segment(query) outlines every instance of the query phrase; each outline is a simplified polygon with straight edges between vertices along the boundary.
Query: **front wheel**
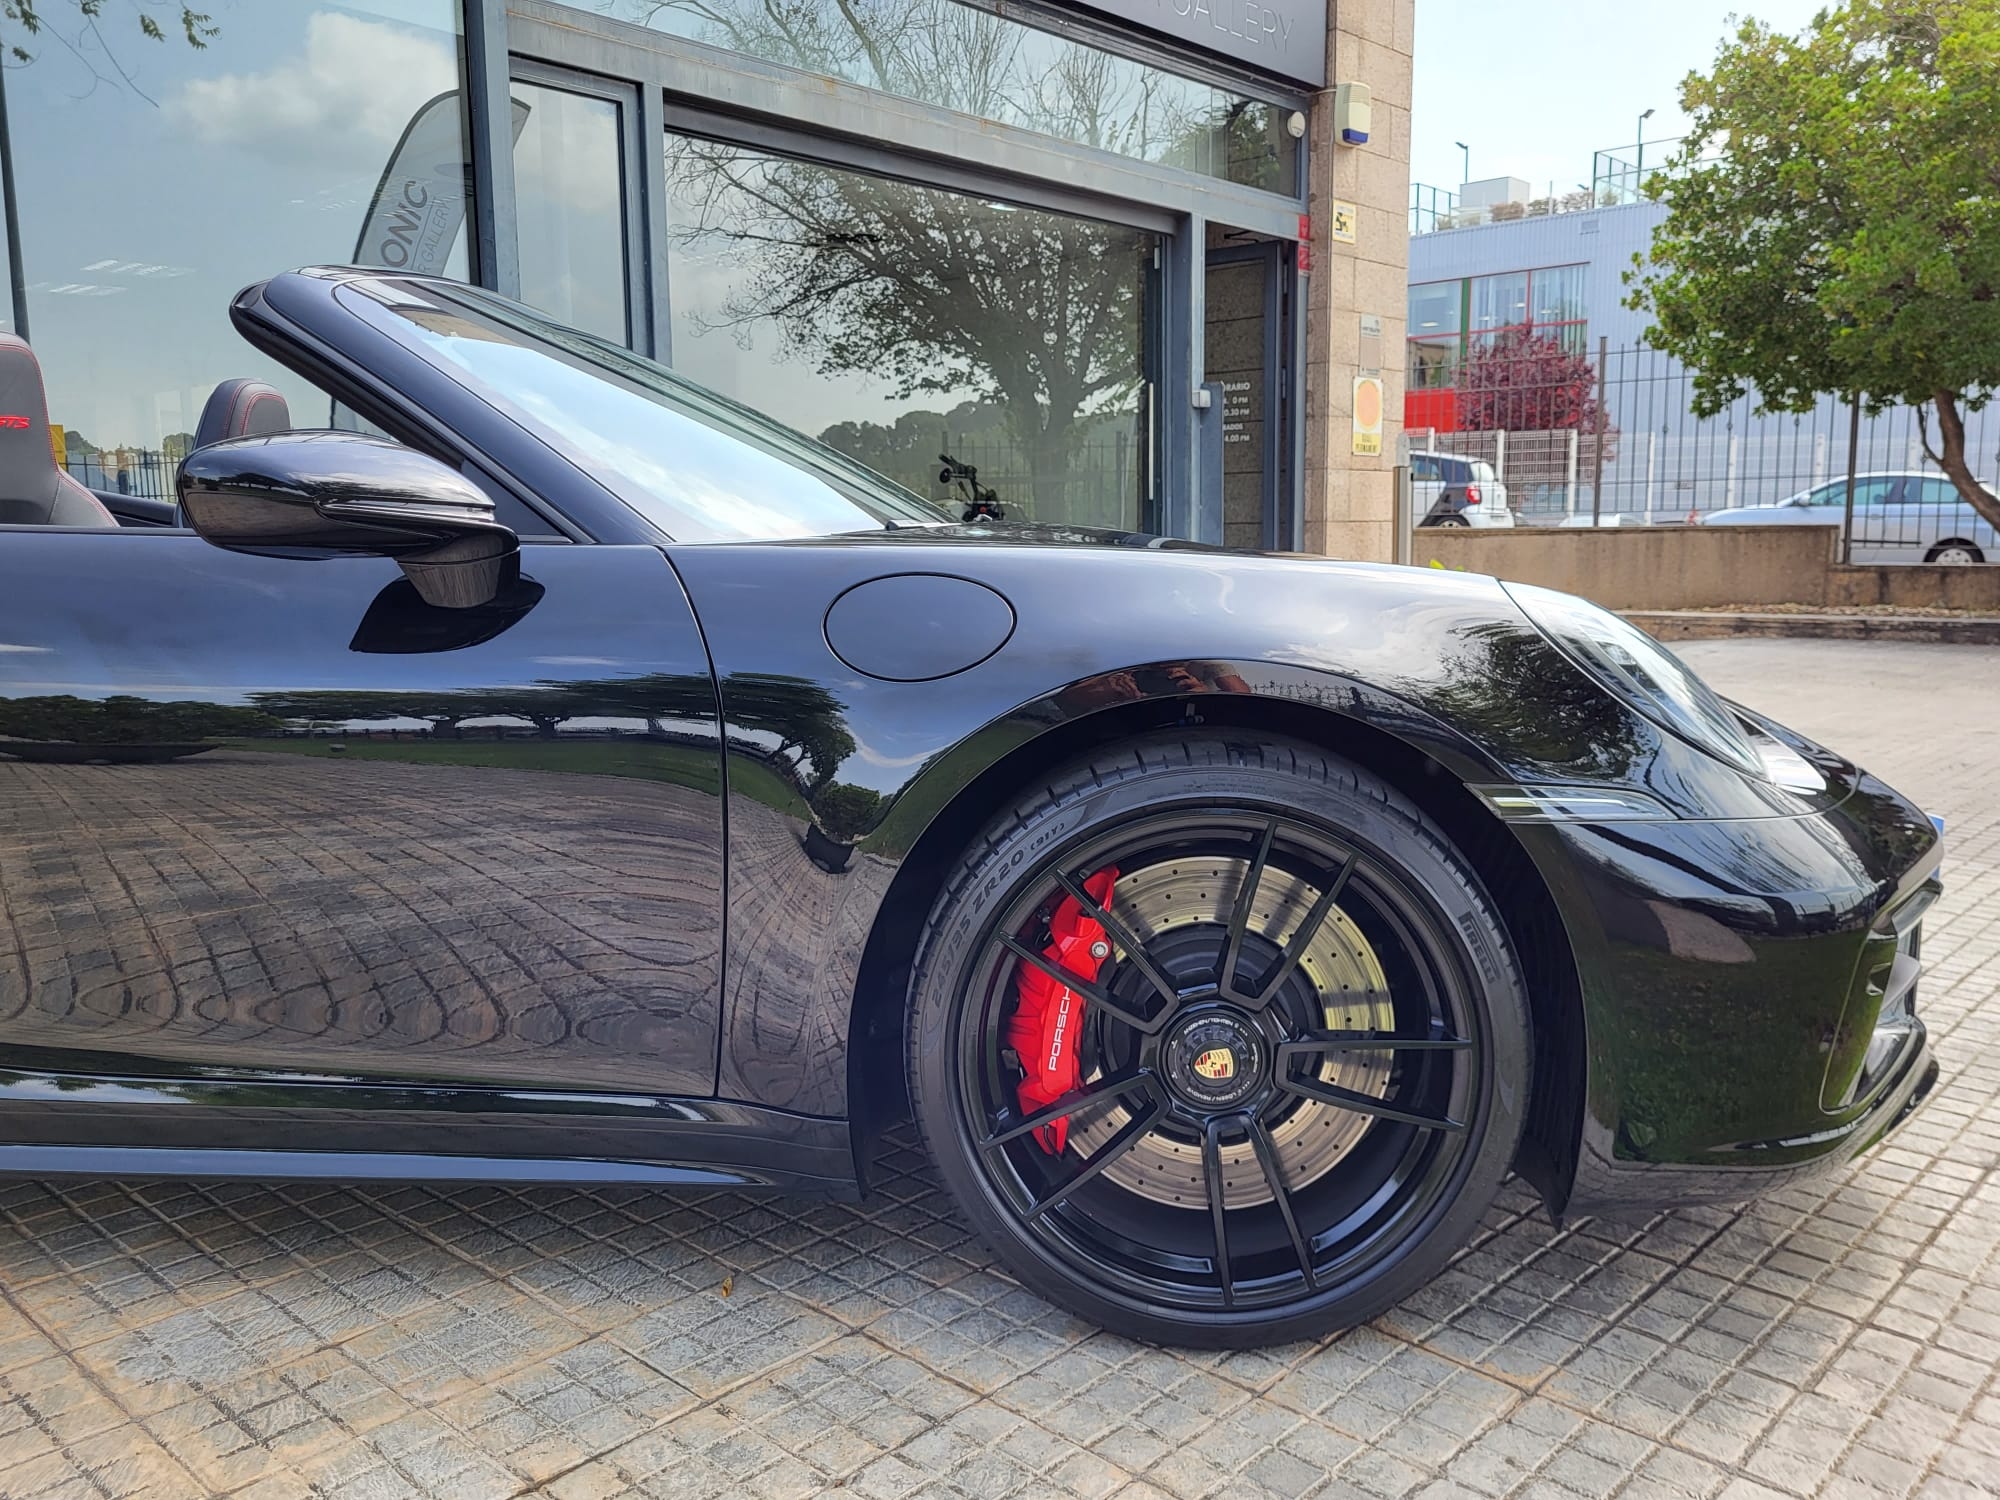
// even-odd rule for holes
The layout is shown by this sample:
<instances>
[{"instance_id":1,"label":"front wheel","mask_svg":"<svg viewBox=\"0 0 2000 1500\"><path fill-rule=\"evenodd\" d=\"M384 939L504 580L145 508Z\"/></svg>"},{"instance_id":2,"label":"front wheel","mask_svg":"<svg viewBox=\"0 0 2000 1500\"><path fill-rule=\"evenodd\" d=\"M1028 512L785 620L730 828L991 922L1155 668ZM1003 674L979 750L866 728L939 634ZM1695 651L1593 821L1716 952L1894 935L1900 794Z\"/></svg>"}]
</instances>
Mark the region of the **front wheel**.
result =
<instances>
[{"instance_id":1,"label":"front wheel","mask_svg":"<svg viewBox=\"0 0 2000 1500\"><path fill-rule=\"evenodd\" d=\"M1300 743L1206 735L1145 739L1070 769L996 821L962 861L933 911L912 984L909 1065L916 1113L946 1185L995 1253L1030 1289L1103 1325L1143 1340L1236 1348L1321 1335L1375 1315L1432 1278L1490 1205L1516 1149L1530 1090L1530 1020L1517 960L1470 864L1414 805L1365 771Z\"/></svg>"}]
</instances>

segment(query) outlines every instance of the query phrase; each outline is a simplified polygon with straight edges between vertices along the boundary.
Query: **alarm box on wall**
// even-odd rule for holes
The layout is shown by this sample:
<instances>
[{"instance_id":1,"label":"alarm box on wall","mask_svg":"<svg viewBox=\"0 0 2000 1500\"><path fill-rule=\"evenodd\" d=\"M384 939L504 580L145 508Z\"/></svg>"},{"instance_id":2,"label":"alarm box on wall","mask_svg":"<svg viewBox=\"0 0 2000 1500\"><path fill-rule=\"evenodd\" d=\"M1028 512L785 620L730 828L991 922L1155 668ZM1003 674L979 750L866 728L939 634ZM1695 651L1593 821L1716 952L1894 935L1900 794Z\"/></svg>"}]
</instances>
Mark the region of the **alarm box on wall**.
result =
<instances>
[{"instance_id":1,"label":"alarm box on wall","mask_svg":"<svg viewBox=\"0 0 2000 1500\"><path fill-rule=\"evenodd\" d=\"M1334 118L1335 137L1339 143L1357 147L1368 142L1372 127L1372 92L1367 84L1349 82L1338 84L1335 95Z\"/></svg>"}]
</instances>

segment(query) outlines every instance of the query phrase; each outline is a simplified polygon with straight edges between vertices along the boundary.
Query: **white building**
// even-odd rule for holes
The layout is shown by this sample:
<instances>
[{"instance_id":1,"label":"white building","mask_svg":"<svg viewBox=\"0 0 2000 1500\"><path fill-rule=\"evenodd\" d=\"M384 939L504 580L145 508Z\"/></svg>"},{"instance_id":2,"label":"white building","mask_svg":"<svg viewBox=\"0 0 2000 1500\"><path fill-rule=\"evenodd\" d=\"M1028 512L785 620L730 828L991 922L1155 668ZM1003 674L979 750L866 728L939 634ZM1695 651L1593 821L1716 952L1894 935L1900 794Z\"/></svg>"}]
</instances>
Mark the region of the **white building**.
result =
<instances>
[{"instance_id":1,"label":"white building","mask_svg":"<svg viewBox=\"0 0 2000 1500\"><path fill-rule=\"evenodd\" d=\"M1693 380L1685 367L1643 344L1650 316L1627 307L1627 275L1646 253L1666 209L1648 201L1569 212L1528 213L1528 203L1483 205L1473 226L1428 229L1421 217L1411 238L1406 421L1412 447L1426 444L1501 461L1516 503L1538 520L1563 510L1591 510L1595 464L1589 441L1573 442L1570 434L1464 432L1457 385L1462 360L1483 340L1517 327L1546 332L1595 364L1604 349L1605 405L1618 437L1606 444L1602 509L1672 519L1725 506L1770 503L1847 472L1851 415L1846 403L1827 399L1809 415L1760 415L1749 397L1709 420L1692 415ZM1915 413L1898 410L1861 422L1856 463L1862 471L1930 468ZM1968 452L1975 470L1990 483L2000 480L2000 414L1990 410L1968 419ZM1440 225L1468 218L1461 195L1457 212L1431 219Z\"/></svg>"}]
</instances>

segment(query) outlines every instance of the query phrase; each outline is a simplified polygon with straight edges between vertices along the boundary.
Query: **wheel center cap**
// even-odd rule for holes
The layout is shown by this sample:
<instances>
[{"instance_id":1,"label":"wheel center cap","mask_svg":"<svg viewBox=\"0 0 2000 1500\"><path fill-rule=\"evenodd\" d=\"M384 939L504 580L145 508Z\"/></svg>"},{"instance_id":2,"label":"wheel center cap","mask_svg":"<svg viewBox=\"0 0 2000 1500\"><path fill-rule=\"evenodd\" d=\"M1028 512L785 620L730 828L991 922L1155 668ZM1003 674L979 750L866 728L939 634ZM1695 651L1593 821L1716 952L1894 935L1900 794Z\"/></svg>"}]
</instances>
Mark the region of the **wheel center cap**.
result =
<instances>
[{"instance_id":1,"label":"wheel center cap","mask_svg":"<svg viewBox=\"0 0 2000 1500\"><path fill-rule=\"evenodd\" d=\"M1263 1081L1265 1048L1259 1033L1248 1021L1226 1013L1207 1013L1180 1024L1169 1032L1164 1050L1166 1076L1175 1096L1200 1112L1215 1113L1235 1107L1256 1091Z\"/></svg>"}]
</instances>

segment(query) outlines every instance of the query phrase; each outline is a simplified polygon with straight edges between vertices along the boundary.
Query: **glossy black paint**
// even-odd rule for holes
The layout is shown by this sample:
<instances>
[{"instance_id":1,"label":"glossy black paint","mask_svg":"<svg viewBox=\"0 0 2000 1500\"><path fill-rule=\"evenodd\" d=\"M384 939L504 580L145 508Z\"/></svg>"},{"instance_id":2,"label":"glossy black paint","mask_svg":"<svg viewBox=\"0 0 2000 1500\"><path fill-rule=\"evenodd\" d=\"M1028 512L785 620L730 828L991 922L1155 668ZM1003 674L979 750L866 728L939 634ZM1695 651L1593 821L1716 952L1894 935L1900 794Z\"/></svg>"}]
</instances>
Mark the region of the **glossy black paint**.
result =
<instances>
[{"instance_id":1,"label":"glossy black paint","mask_svg":"<svg viewBox=\"0 0 2000 1500\"><path fill-rule=\"evenodd\" d=\"M771 1187L844 1196L855 1190L844 1123L790 1117L744 1105L641 1094L582 1093L404 1084L271 1073L247 1078L228 1066L132 1076L107 1075L96 1055L12 1048L0 1077L0 1173L103 1176L136 1171L152 1175L368 1178L398 1176L430 1180L558 1181L720 1187Z\"/></svg>"},{"instance_id":2,"label":"glossy black paint","mask_svg":"<svg viewBox=\"0 0 2000 1500\"><path fill-rule=\"evenodd\" d=\"M947 528L820 542L671 549L716 656L726 721L738 718L731 684L770 672L816 684L843 756L809 798L836 806L856 853L851 876L832 877L801 859L786 870L738 846L741 798L732 796L731 911L814 909L826 919L791 928L752 926L756 941L733 947L724 1012L721 1087L729 1095L821 1114L849 1109L851 1076L825 1039L844 1035L848 993L865 982L853 907L931 901L934 889L901 886L879 896L891 863L918 846L936 814L966 795L985 803L980 780L1047 734L1150 706L1161 724L1192 716L1249 724L1282 705L1336 749L1364 724L1460 783L1606 783L1649 792L1685 821L1515 829L1559 909L1580 994L1588 1076L1567 1081L1572 1137L1550 1194L1576 1211L1611 1202L1746 1194L1735 1172L1777 1165L1775 1141L1835 1132L1786 1158L1857 1147L1884 1097L1829 1118L1818 1108L1822 1080L1871 921L1935 863L1936 832L1913 805L1813 746L1829 787L1806 798L1737 772L1624 709L1576 672L1487 579L1358 565ZM843 671L811 627L819 601L858 578L946 564L978 579L1012 599L1021 624L1004 648L974 671L927 685L886 683ZM1582 1153L1594 1167L1585 1195L1571 1198L1568 1166Z\"/></svg>"},{"instance_id":3,"label":"glossy black paint","mask_svg":"<svg viewBox=\"0 0 2000 1500\"><path fill-rule=\"evenodd\" d=\"M1016 617L1004 595L967 579L935 574L892 574L858 583L835 600L826 613L824 630L828 646L843 665L864 676L899 682L931 682L977 666L1004 645L1015 629Z\"/></svg>"},{"instance_id":4,"label":"glossy black paint","mask_svg":"<svg viewBox=\"0 0 2000 1500\"><path fill-rule=\"evenodd\" d=\"M28 1082L0 1087L0 1139L68 1147L83 1115L41 1109L58 1077L139 1091L102 1129L137 1147L172 1118L181 1144L258 1151L283 1141L354 1152L349 1175L410 1175L409 1152L544 1161L565 1126L520 1130L515 1097L572 1094L610 1137L578 1136L574 1154L683 1166L720 1159L754 1180L829 1179L825 1144L894 1093L909 947L964 839L1052 763L1142 730L1190 722L1303 735L1368 762L1431 807L1480 863L1529 957L1544 1044L1532 1170L1558 1209L1727 1195L1853 1153L1898 1119L1932 1067L1919 1041L1888 1078L1833 1114L1820 1101L1873 1026L1863 962L1884 912L1931 877L1938 840L1918 809L1837 757L1793 739L1828 782L1804 797L1711 759L1608 697L1551 647L1492 580L1437 572L1223 553L1152 538L962 524L794 542L681 546L333 296L351 272L282 276L238 299L245 335L489 496L512 529L573 540L523 547L519 578L478 609L429 606L384 558L226 554L185 533L1 531L0 726L0 945L0 1061ZM1463 788L1497 783L1614 786L1646 792L1680 821L1592 826L1499 824ZM173 1094L187 1069L282 1102L273 1114ZM840 608L922 577L923 639L895 611ZM330 1100L391 1122L334 1146L312 1113ZM456 1091L449 1109L389 1097L409 1088ZM138 766L57 765L96 750Z\"/></svg>"},{"instance_id":5,"label":"glossy black paint","mask_svg":"<svg viewBox=\"0 0 2000 1500\"><path fill-rule=\"evenodd\" d=\"M512 615L425 606L387 558L224 552L185 532L12 533L0 540L0 736L0 905L0 1046L89 1053L103 1072L124 1075L195 1065L450 1084L712 1094L722 937L718 728L705 651L678 580L654 547L531 547Z\"/></svg>"},{"instance_id":6,"label":"glossy black paint","mask_svg":"<svg viewBox=\"0 0 2000 1500\"><path fill-rule=\"evenodd\" d=\"M225 548L318 548L390 556L432 548L473 530L495 530L493 500L455 470L404 445L359 433L318 431L236 438L193 450L180 465L177 484L186 523L207 541Z\"/></svg>"}]
</instances>

